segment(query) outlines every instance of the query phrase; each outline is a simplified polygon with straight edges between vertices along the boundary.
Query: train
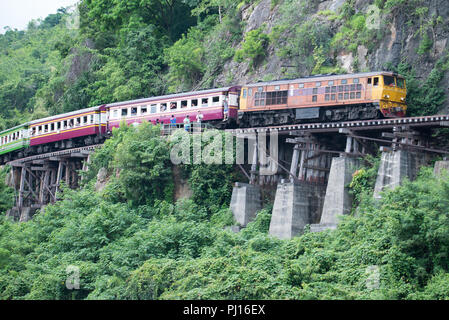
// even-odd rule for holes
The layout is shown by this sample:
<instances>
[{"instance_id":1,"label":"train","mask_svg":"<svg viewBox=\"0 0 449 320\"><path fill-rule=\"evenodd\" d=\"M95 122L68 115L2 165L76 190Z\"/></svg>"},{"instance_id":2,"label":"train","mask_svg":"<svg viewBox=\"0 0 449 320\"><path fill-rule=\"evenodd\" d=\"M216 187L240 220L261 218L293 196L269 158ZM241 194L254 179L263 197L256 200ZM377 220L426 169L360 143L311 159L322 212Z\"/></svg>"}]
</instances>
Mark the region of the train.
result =
<instances>
[{"instance_id":1,"label":"train","mask_svg":"<svg viewBox=\"0 0 449 320\"><path fill-rule=\"evenodd\" d=\"M391 72L381 71L338 75L333 74L319 75L296 79L262 82L167 95L107 104L31 121L0 132L0 163L4 164L12 160L36 154L101 143L117 127L123 122L129 125L137 125L145 121L155 124L169 124L172 120L181 125L187 116L194 122L200 112L204 122L221 129L284 125L308 122L324 122L372 119L387 117L405 117L407 108L406 101L406 81L401 75Z\"/></svg>"}]
</instances>

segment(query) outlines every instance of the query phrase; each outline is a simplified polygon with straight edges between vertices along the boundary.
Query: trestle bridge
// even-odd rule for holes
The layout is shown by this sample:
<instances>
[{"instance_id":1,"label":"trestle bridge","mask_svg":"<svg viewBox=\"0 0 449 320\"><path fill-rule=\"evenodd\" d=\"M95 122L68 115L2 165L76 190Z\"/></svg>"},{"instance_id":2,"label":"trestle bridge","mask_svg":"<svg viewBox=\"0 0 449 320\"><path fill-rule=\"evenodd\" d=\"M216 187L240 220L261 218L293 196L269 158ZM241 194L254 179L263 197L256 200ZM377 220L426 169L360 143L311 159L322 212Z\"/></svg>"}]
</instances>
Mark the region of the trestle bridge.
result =
<instances>
[{"instance_id":1,"label":"trestle bridge","mask_svg":"<svg viewBox=\"0 0 449 320\"><path fill-rule=\"evenodd\" d=\"M306 225L311 225L312 232L337 227L338 216L350 213L352 206L352 198L348 187L353 175L362 165L366 155L382 152L381 162L376 183L374 196L379 199L383 190L396 187L406 178L413 180L421 166L427 164L437 156L444 160L436 163L436 169L449 168L449 161L445 161L445 156L449 154L449 148L433 136L437 129L449 128L449 115L427 116L326 123L308 123L267 127L226 130L238 139L246 139L248 145L246 154L248 162L237 164L248 179L243 182L236 182L231 199L231 209L239 225L235 230L246 226L262 207L262 193L268 187L273 189L274 201L270 234L279 238L290 238L302 232ZM20 222L29 220L36 210L58 200L58 193L62 182L71 188L79 188L80 172L87 169L90 156L100 145L92 145L84 147L42 154L15 160L8 163L11 167L8 183L16 189L16 205L7 214ZM170 134L173 128L164 125L162 134ZM277 143L276 154L272 153L275 141ZM203 131L192 128L194 134Z\"/></svg>"}]
</instances>

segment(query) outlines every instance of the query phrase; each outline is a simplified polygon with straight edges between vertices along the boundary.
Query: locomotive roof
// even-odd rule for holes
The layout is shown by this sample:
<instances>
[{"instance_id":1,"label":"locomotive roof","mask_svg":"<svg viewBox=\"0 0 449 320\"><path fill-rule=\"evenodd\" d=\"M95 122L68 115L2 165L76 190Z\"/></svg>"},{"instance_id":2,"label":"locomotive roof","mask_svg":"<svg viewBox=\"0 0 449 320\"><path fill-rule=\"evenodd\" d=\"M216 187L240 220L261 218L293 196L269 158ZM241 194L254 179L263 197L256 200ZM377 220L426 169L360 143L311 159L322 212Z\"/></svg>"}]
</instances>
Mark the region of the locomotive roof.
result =
<instances>
[{"instance_id":1,"label":"locomotive roof","mask_svg":"<svg viewBox=\"0 0 449 320\"><path fill-rule=\"evenodd\" d=\"M288 84L293 82L298 83L306 82L323 80L332 79L340 79L360 77L364 76L366 77L378 75L382 74L391 75L396 75L398 74L388 71L379 71L377 72L351 73L345 74L322 74L305 77L294 79L277 80L273 81L265 82L259 82L245 85L245 87L251 87L264 86L284 84Z\"/></svg>"},{"instance_id":2,"label":"locomotive roof","mask_svg":"<svg viewBox=\"0 0 449 320\"><path fill-rule=\"evenodd\" d=\"M65 117L79 114L84 113L91 111L94 111L100 108L100 106L94 106L96 107L84 108L86 109L81 109L74 111L68 113L60 114L53 116L48 117L35 120L29 122L30 125L42 122L44 122L61 118Z\"/></svg>"},{"instance_id":3,"label":"locomotive roof","mask_svg":"<svg viewBox=\"0 0 449 320\"><path fill-rule=\"evenodd\" d=\"M112 107L130 104L135 104L139 103L150 102L156 100L173 99L188 96L218 92L220 92L227 91L236 86L232 86L228 87L216 88L205 90L196 91L190 92L186 92L167 95L144 98L133 100L118 102L105 105L108 107Z\"/></svg>"}]
</instances>

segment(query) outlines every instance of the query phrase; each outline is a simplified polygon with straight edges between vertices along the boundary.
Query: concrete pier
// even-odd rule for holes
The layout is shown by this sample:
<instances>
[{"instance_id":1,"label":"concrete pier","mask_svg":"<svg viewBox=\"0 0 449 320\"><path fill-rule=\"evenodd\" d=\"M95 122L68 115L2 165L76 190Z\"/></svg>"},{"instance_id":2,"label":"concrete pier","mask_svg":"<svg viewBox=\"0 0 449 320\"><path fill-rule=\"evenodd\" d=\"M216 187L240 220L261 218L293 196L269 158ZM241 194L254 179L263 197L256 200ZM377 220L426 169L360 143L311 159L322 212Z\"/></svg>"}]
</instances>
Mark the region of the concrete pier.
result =
<instances>
[{"instance_id":1,"label":"concrete pier","mask_svg":"<svg viewBox=\"0 0 449 320\"><path fill-rule=\"evenodd\" d=\"M280 239L289 239L303 232L304 227L308 224L316 223L319 221L324 199L325 189L325 185L314 184L303 182L293 182L282 180L278 185L269 230L269 234Z\"/></svg>"},{"instance_id":2,"label":"concrete pier","mask_svg":"<svg viewBox=\"0 0 449 320\"><path fill-rule=\"evenodd\" d=\"M388 188L393 189L400 185L404 179L414 180L421 165L425 164L426 159L425 154L412 152L403 150L398 150L396 151L388 151L382 153L381 161L376 181L374 193L374 199L380 199L381 197L380 193Z\"/></svg>"},{"instance_id":3,"label":"concrete pier","mask_svg":"<svg viewBox=\"0 0 449 320\"><path fill-rule=\"evenodd\" d=\"M443 161L436 161L434 167L434 175L437 176L442 176L440 175L444 172L442 171L447 171L448 174L449 172L449 161L445 160Z\"/></svg>"},{"instance_id":4,"label":"concrete pier","mask_svg":"<svg viewBox=\"0 0 449 320\"><path fill-rule=\"evenodd\" d=\"M259 186L255 185L237 182L233 189L231 200L230 208L233 213L235 219L242 227L246 227L246 225L254 219L258 211L262 210L261 192Z\"/></svg>"},{"instance_id":5,"label":"concrete pier","mask_svg":"<svg viewBox=\"0 0 449 320\"><path fill-rule=\"evenodd\" d=\"M349 214L351 211L353 198L349 191L349 185L352 180L352 175L361 167L361 162L359 158L341 157L334 157L332 161L324 202L320 223L311 225L311 231L314 232L322 231L328 229L335 229L338 223L338 216Z\"/></svg>"}]
</instances>

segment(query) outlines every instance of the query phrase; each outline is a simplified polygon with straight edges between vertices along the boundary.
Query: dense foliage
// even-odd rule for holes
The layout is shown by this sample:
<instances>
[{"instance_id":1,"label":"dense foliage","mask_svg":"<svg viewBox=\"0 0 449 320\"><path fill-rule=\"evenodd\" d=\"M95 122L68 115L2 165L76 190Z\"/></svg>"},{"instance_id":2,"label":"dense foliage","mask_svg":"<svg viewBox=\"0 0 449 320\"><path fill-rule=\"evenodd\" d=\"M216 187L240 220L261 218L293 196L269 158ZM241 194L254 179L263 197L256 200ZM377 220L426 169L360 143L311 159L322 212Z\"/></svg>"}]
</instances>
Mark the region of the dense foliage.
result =
<instances>
[{"instance_id":1,"label":"dense foliage","mask_svg":"<svg viewBox=\"0 0 449 320\"><path fill-rule=\"evenodd\" d=\"M240 180L233 165L201 164L183 164L182 173L192 192L192 198L175 201L174 174L169 152L172 142L159 138L160 128L144 124L138 127L121 126L93 157L80 190L63 189L63 200L47 207L27 223L14 223L3 217L14 198L13 190L5 185L7 167L0 175L0 299L449 299L449 222L447 209L449 202L449 176L435 178L430 169L424 169L417 180L385 194L381 202L373 203L372 192L378 159L366 158L364 167L356 173L350 186L355 197L353 214L344 218L336 231L304 234L286 242L268 236L271 207L260 210L255 221L237 234L227 228L235 223L228 207L233 183ZM310 17L322 1L273 0L270 5L280 13L274 26L263 25L246 33L242 13L258 1L212 0L162 0L82 0L77 11L63 9L41 21L31 21L26 31L8 30L0 38L0 130L37 118L110 102L233 83L236 72L247 65L249 78L272 55L295 66L283 70L286 77L342 71L335 54L341 49L355 54L360 44L372 51L384 37L385 29L367 30L369 16L356 10L353 0L349 0L337 11L321 11ZM415 65L405 57L399 64L384 66L407 77L409 111L411 115L434 114L446 103L443 79L449 68L448 55L435 62L431 73L425 77L417 74ZM418 0L374 0L373 4L383 13L406 12L420 42L417 52L422 62L430 63L429 56L435 48L434 31L448 24L437 16L430 18ZM65 284L68 266L79 267L81 281L79 290L68 290ZM107 184L100 190L94 185L100 169L107 171ZM355 59L354 71L366 71L359 68ZM237 63L236 69L224 68Z\"/></svg>"},{"instance_id":2,"label":"dense foliage","mask_svg":"<svg viewBox=\"0 0 449 320\"><path fill-rule=\"evenodd\" d=\"M157 191L156 184L167 185L164 180L171 173L171 163L164 161L167 141L156 136L157 127L142 125L137 128L123 127L114 132L114 136L94 158L84 188L76 191L64 189L62 201L48 206L27 223L14 223L3 217L0 221L0 299L7 299L445 299L449 298L447 291L449 268L449 221L447 213L449 202L449 179L447 175L436 178L430 169L423 169L416 182L407 182L393 192L386 192L381 203L374 203L372 197L362 197L355 215L345 217L337 230L318 233L307 233L291 240L278 240L267 235L272 209L266 208L259 212L255 221L237 234L225 228L235 223L228 208L229 195L221 201L211 202L222 189L210 187L222 185L230 172L222 165L192 165L189 183L197 197L175 201L164 192ZM376 168L376 161L369 160L364 172L357 174L351 187L358 192L368 192L372 168ZM108 185L101 192L94 192L95 174L103 164L112 172ZM70 290L66 288L68 266L79 267L80 290ZM142 188L129 184L130 174L141 183ZM116 150L127 150L131 154L125 156ZM142 185L146 183L156 189L151 191ZM140 166L139 170L126 171Z\"/></svg>"}]
</instances>

